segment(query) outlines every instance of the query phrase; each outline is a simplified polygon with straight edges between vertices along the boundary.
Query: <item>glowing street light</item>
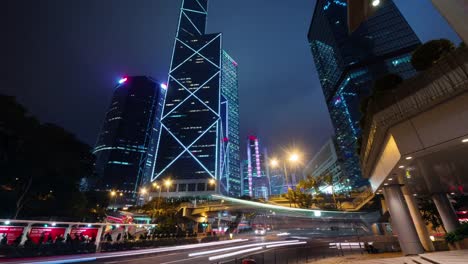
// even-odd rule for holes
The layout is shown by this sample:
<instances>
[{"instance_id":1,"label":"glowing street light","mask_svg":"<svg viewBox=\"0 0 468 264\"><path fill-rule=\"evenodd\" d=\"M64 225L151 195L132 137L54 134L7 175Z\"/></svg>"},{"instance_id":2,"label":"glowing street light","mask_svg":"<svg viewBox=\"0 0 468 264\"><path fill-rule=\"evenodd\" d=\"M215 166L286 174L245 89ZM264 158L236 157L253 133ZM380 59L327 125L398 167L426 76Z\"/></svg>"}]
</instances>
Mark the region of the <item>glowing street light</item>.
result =
<instances>
[{"instance_id":1,"label":"glowing street light","mask_svg":"<svg viewBox=\"0 0 468 264\"><path fill-rule=\"evenodd\" d=\"M373 0L372 2L372 6L375 7L376 7L380 5L380 0Z\"/></svg>"},{"instance_id":2,"label":"glowing street light","mask_svg":"<svg viewBox=\"0 0 468 264\"><path fill-rule=\"evenodd\" d=\"M276 159L272 159L270 162L270 166L276 168L274 167L278 167L279 163L280 162Z\"/></svg>"},{"instance_id":3,"label":"glowing street light","mask_svg":"<svg viewBox=\"0 0 468 264\"><path fill-rule=\"evenodd\" d=\"M209 182L210 185L215 185L216 181L214 179L210 179Z\"/></svg>"},{"instance_id":4,"label":"glowing street light","mask_svg":"<svg viewBox=\"0 0 468 264\"><path fill-rule=\"evenodd\" d=\"M142 188L140 191L141 194L143 195L147 193L148 192L146 188Z\"/></svg>"},{"instance_id":5,"label":"glowing street light","mask_svg":"<svg viewBox=\"0 0 468 264\"><path fill-rule=\"evenodd\" d=\"M116 194L116 191L111 191L110 194L113 198Z\"/></svg>"},{"instance_id":6,"label":"glowing street light","mask_svg":"<svg viewBox=\"0 0 468 264\"><path fill-rule=\"evenodd\" d=\"M294 153L290 155L289 160L289 161L294 162L294 163L299 161L299 155L296 153Z\"/></svg>"},{"instance_id":7,"label":"glowing street light","mask_svg":"<svg viewBox=\"0 0 468 264\"><path fill-rule=\"evenodd\" d=\"M167 193L169 193L169 189L172 184L172 181L169 179L168 179L164 181L164 185L165 185L167 189Z\"/></svg>"}]
</instances>

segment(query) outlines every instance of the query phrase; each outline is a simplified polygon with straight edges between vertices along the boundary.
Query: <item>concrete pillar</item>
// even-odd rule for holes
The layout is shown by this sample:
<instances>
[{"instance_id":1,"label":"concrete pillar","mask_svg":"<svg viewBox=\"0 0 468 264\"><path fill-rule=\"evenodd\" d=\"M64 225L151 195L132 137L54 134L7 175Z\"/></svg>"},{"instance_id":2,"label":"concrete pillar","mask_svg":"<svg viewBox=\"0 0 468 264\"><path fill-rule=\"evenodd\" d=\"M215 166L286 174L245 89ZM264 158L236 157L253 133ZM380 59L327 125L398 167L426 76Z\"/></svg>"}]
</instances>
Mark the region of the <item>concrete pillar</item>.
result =
<instances>
[{"instance_id":1,"label":"concrete pillar","mask_svg":"<svg viewBox=\"0 0 468 264\"><path fill-rule=\"evenodd\" d=\"M453 207L448 198L446 194L447 193L436 193L432 195L432 197L433 201L437 208L438 212L440 216L445 229L448 232L452 232L456 230L458 228L459 224L458 218Z\"/></svg>"},{"instance_id":2,"label":"concrete pillar","mask_svg":"<svg viewBox=\"0 0 468 264\"><path fill-rule=\"evenodd\" d=\"M390 215L391 215L393 228L397 231L399 243L402 250L405 255L415 255L419 254L424 253L424 250L419 239L417 232L414 225L409 211L402 193L402 191L399 185L390 185L384 187L384 192L385 200L389 209Z\"/></svg>"},{"instance_id":3,"label":"concrete pillar","mask_svg":"<svg viewBox=\"0 0 468 264\"><path fill-rule=\"evenodd\" d=\"M435 251L434 245L430 239L428 230L421 216L417 202L413 195L411 194L406 186L402 186L402 189L405 199L407 205L421 243L426 251L430 252Z\"/></svg>"}]
</instances>

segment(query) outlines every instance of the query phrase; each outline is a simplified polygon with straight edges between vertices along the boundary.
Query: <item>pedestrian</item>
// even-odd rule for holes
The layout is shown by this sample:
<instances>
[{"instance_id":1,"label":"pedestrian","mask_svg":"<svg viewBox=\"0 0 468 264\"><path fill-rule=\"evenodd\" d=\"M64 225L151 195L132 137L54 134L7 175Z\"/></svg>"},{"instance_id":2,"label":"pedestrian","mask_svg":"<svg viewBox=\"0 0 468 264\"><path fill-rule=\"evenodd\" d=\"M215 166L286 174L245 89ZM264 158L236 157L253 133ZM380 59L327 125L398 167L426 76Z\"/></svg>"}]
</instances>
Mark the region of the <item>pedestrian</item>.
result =
<instances>
[{"instance_id":1,"label":"pedestrian","mask_svg":"<svg viewBox=\"0 0 468 264\"><path fill-rule=\"evenodd\" d=\"M0 242L1 247L2 246L6 246L7 244L7 234L4 234L2 237L1 241Z\"/></svg>"},{"instance_id":2,"label":"pedestrian","mask_svg":"<svg viewBox=\"0 0 468 264\"><path fill-rule=\"evenodd\" d=\"M47 239L47 243L50 244L54 243L53 242L53 238L51 233L50 232Z\"/></svg>"},{"instance_id":3,"label":"pedestrian","mask_svg":"<svg viewBox=\"0 0 468 264\"><path fill-rule=\"evenodd\" d=\"M121 234L120 232L117 236L116 241L119 242L121 238Z\"/></svg>"},{"instance_id":4,"label":"pedestrian","mask_svg":"<svg viewBox=\"0 0 468 264\"><path fill-rule=\"evenodd\" d=\"M40 245L44 242L45 238L45 232L42 232L42 233L39 239L38 244Z\"/></svg>"}]
</instances>

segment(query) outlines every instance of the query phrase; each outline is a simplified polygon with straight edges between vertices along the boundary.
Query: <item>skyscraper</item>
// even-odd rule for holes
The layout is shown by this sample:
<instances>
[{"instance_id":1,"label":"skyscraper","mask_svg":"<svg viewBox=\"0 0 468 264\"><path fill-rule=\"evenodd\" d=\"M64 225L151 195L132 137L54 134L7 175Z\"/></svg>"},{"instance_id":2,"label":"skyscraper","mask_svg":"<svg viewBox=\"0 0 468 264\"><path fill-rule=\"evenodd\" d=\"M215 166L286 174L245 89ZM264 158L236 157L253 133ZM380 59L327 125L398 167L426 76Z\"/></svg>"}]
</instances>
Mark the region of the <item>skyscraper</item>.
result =
<instances>
[{"instance_id":1,"label":"skyscraper","mask_svg":"<svg viewBox=\"0 0 468 264\"><path fill-rule=\"evenodd\" d=\"M247 163L246 165L247 169L246 178L244 178L244 194L251 197L262 198L268 198L270 193L269 188L269 181L267 173L266 155L266 151L261 151L258 138L254 135L250 135L247 140Z\"/></svg>"},{"instance_id":2,"label":"skyscraper","mask_svg":"<svg viewBox=\"0 0 468 264\"><path fill-rule=\"evenodd\" d=\"M304 169L303 174L307 176L310 175L314 177L323 179L325 176L329 175L333 178L334 186L334 191L339 193L349 191L350 186L346 183L348 179L344 179L341 167L341 162L338 158L334 141L330 139L320 148L313 157L307 164Z\"/></svg>"},{"instance_id":3,"label":"skyscraper","mask_svg":"<svg viewBox=\"0 0 468 264\"><path fill-rule=\"evenodd\" d=\"M161 112L166 91L164 85L146 76L122 77L113 94L112 100L94 150L96 157L95 170L98 176L95 188L104 191L112 191L125 193L125 198L134 199L139 187L145 176L145 170L153 165L151 156L155 154L151 152L151 139L153 132L159 129L157 120Z\"/></svg>"},{"instance_id":4,"label":"skyscraper","mask_svg":"<svg viewBox=\"0 0 468 264\"><path fill-rule=\"evenodd\" d=\"M235 196L240 196L239 127L238 96L237 84L237 64L222 48L222 33L206 34L205 30L208 4L206 0L183 0L180 12L178 25L169 75L168 90L161 121L161 130L159 134L155 166L152 175L152 181L162 181L166 179L171 179L172 186L169 191L162 194L169 196L196 196L220 193ZM214 178L215 186L209 184Z\"/></svg>"},{"instance_id":5,"label":"skyscraper","mask_svg":"<svg viewBox=\"0 0 468 264\"><path fill-rule=\"evenodd\" d=\"M419 39L391 0L385 0L379 1L379 5L375 6L371 16L350 34L347 25L347 1L341 0L318 0L314 12L308 35L309 42L323 91L335 131L338 151L343 160L344 171L353 186L358 187L368 183L361 178L359 158L356 152L358 138L360 134L359 122L361 115L359 108L361 100L370 94L370 89L377 78L389 73L395 73L404 78L409 78L416 73L410 63L411 53L420 43Z\"/></svg>"}]
</instances>

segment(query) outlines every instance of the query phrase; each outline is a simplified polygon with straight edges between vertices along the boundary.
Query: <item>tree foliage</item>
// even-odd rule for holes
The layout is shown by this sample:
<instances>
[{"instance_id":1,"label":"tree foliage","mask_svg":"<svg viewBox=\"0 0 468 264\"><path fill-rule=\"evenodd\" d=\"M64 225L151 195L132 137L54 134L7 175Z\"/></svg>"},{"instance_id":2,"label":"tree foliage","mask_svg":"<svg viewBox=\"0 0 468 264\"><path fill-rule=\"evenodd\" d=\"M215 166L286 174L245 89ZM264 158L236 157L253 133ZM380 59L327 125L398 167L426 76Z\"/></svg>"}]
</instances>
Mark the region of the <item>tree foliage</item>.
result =
<instances>
[{"instance_id":1,"label":"tree foliage","mask_svg":"<svg viewBox=\"0 0 468 264\"><path fill-rule=\"evenodd\" d=\"M437 40L432 40L427 42L416 49L413 54L411 59L411 63L414 68L419 71L423 71L428 69L434 64L445 54L455 49L455 45L449 40L445 39L439 39Z\"/></svg>"},{"instance_id":2,"label":"tree foliage","mask_svg":"<svg viewBox=\"0 0 468 264\"><path fill-rule=\"evenodd\" d=\"M422 218L426 224L427 225L431 225L432 229L435 230L440 227L443 227L443 225L437 209L435 205L432 201L433 200L425 199L421 199L419 202L419 207L421 214Z\"/></svg>"},{"instance_id":3,"label":"tree foliage","mask_svg":"<svg viewBox=\"0 0 468 264\"><path fill-rule=\"evenodd\" d=\"M383 76L377 79L374 84L373 89L373 96L377 95L380 93L388 91L393 89L398 85L403 82L403 78L397 74L395 74L391 73Z\"/></svg>"},{"instance_id":4,"label":"tree foliage","mask_svg":"<svg viewBox=\"0 0 468 264\"><path fill-rule=\"evenodd\" d=\"M7 203L3 203L0 210L3 217L19 217L57 215L73 217L82 214L87 205L86 198L79 190L79 182L81 178L92 176L94 157L90 151L90 147L78 140L75 136L59 126L52 124L41 124L37 119L30 115L24 107L17 103L15 97L0 95L0 170L3 174L0 178L0 195L6 198Z\"/></svg>"}]
</instances>

